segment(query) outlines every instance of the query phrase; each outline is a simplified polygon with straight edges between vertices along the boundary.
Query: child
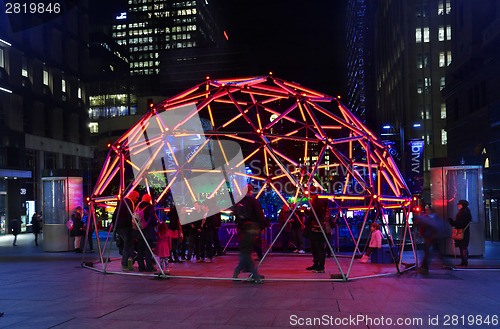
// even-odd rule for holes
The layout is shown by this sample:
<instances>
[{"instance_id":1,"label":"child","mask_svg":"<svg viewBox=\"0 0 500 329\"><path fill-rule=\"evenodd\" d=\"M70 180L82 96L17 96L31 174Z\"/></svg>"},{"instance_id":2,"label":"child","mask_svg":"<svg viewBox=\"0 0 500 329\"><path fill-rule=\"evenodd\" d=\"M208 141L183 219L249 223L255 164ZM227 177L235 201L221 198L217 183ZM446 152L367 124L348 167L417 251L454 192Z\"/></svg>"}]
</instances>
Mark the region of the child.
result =
<instances>
[{"instance_id":1,"label":"child","mask_svg":"<svg viewBox=\"0 0 500 329\"><path fill-rule=\"evenodd\" d=\"M157 234L158 238L156 244L155 252L160 259L160 265L165 273L170 273L168 266L169 265L168 258L170 254L171 244L171 236L169 228L168 230L168 226L164 221L159 225Z\"/></svg>"},{"instance_id":2,"label":"child","mask_svg":"<svg viewBox=\"0 0 500 329\"><path fill-rule=\"evenodd\" d=\"M254 248L256 239L260 233L260 228L256 223L248 221L243 224L243 228L239 235L240 240L239 243L240 253L239 258L239 262L237 266L234 271L233 278L237 278L240 272L245 269L249 269L252 274L253 282L258 283L258 284L263 283L261 279L263 276L259 275L252 261L251 254Z\"/></svg>"},{"instance_id":3,"label":"child","mask_svg":"<svg viewBox=\"0 0 500 329\"><path fill-rule=\"evenodd\" d=\"M362 263L367 263L371 252L378 248L379 249L381 248L382 240L382 234L380 230L380 225L375 222L371 224L371 236L369 246L366 251L366 252L359 261Z\"/></svg>"}]
</instances>

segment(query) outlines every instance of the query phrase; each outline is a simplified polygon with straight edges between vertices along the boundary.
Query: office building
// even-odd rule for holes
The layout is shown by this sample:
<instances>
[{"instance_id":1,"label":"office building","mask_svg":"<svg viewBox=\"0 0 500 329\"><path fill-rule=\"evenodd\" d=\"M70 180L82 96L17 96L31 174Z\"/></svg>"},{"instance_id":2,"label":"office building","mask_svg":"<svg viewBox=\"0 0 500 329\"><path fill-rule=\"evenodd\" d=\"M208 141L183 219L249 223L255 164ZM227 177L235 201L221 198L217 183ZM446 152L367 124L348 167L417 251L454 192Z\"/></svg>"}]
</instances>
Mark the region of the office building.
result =
<instances>
[{"instance_id":1,"label":"office building","mask_svg":"<svg viewBox=\"0 0 500 329\"><path fill-rule=\"evenodd\" d=\"M446 104L440 93L446 85L446 71L452 61L452 28L451 21L452 5L450 0L408 0L396 1L382 0L375 3L367 4L362 1L352 1L349 7L352 13L349 21L350 51L349 62L351 66L350 73L350 100L355 107L360 107L358 100L362 99L363 87L373 86L376 95L374 107L364 110L376 114L375 121L367 124L394 144L400 155L402 172L404 176L409 171L405 167L404 146L409 140L424 140L423 165L423 189L417 186L413 189L413 193L421 193L426 202L430 202L430 184L429 175L430 159L446 156L447 133L445 129L446 121ZM353 77L360 74L360 63L367 66L374 65L374 80L365 76L363 85ZM370 31L362 24L370 22L373 13L373 33L362 35L351 31ZM373 62L367 63L363 56L371 53L369 38L373 37ZM354 71L354 63L359 66ZM362 22L353 21L354 17Z\"/></svg>"},{"instance_id":2,"label":"office building","mask_svg":"<svg viewBox=\"0 0 500 329\"><path fill-rule=\"evenodd\" d=\"M87 95L85 87L85 73L88 69L88 14L87 1L81 1L59 18L37 25L35 21L31 22L23 16L23 22L0 11L0 191L0 233L5 233L8 228L8 221L14 218L22 219L22 230L25 230L33 210L42 211L42 176L76 172L83 177L84 186L83 193L88 196L90 188L90 161L92 154L89 145L87 102Z\"/></svg>"},{"instance_id":3,"label":"office building","mask_svg":"<svg viewBox=\"0 0 500 329\"><path fill-rule=\"evenodd\" d=\"M500 214L499 210L500 188L500 113L500 96L498 92L500 85L500 3L494 0L488 0L477 2L462 0L452 2L454 6L451 25L454 34L460 36L453 44L453 62L448 68L446 76L447 85L443 91L443 95L446 101L446 128L448 140L448 156L458 164L462 162L468 163L470 158L483 167L483 180L485 211L485 239L493 241L500 241Z\"/></svg>"}]
</instances>

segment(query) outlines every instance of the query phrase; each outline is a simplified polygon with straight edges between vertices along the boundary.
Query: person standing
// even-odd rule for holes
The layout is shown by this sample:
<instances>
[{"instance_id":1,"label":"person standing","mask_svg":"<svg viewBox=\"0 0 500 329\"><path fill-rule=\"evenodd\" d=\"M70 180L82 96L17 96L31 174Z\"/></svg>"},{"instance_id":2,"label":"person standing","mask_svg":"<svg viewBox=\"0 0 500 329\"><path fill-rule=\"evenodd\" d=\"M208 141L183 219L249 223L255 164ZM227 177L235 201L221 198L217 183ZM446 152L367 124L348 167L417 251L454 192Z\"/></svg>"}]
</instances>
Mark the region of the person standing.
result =
<instances>
[{"instance_id":1,"label":"person standing","mask_svg":"<svg viewBox=\"0 0 500 329\"><path fill-rule=\"evenodd\" d=\"M41 229L41 219L39 215L35 212L32 217L31 222L32 227L32 231L34 235L35 239L35 245L38 246L38 234L40 233Z\"/></svg>"},{"instance_id":2,"label":"person standing","mask_svg":"<svg viewBox=\"0 0 500 329\"><path fill-rule=\"evenodd\" d=\"M21 228L20 221L17 219L13 219L10 223L10 229L12 234L14 235L13 246L17 246L17 235L20 234L21 230Z\"/></svg>"},{"instance_id":3,"label":"person standing","mask_svg":"<svg viewBox=\"0 0 500 329\"><path fill-rule=\"evenodd\" d=\"M186 253L188 246L188 242L190 234L190 228L191 224L190 223L186 224L182 224L186 222L186 217L188 216L186 206L182 206L181 211L179 215L179 218L181 225L182 229L182 235L183 237L181 241L180 251L181 255L181 259L182 261L186 261Z\"/></svg>"},{"instance_id":4,"label":"person standing","mask_svg":"<svg viewBox=\"0 0 500 329\"><path fill-rule=\"evenodd\" d=\"M470 237L470 224L472 220L472 216L470 210L468 206L469 205L468 201L464 200L460 200L458 203L459 212L456 215L455 220L450 220L450 224L456 229L463 229L463 240L454 240L455 245L459 247L461 258L461 262L458 266L468 267L468 248Z\"/></svg>"},{"instance_id":5,"label":"person standing","mask_svg":"<svg viewBox=\"0 0 500 329\"><path fill-rule=\"evenodd\" d=\"M211 263L213 260L213 231L215 223L216 215L208 215L211 205L212 200L205 200L202 205L202 212L205 213L200 225L201 231L201 240L199 252L202 261L206 260L205 259L205 255L208 259L205 262Z\"/></svg>"},{"instance_id":6,"label":"person standing","mask_svg":"<svg viewBox=\"0 0 500 329\"><path fill-rule=\"evenodd\" d=\"M89 249L90 252L94 252L93 245L93 234L95 230L94 227L94 223L91 219L90 215L89 214L89 209L90 208L86 207L83 210L83 214L82 219L85 229L86 229L88 224L88 232L87 236Z\"/></svg>"},{"instance_id":7,"label":"person standing","mask_svg":"<svg viewBox=\"0 0 500 329\"><path fill-rule=\"evenodd\" d=\"M202 212L201 203L200 201L194 201L194 209L191 214L191 216L194 221L190 223L189 234L189 242L187 259L190 260L194 253L196 256L196 262L200 263L201 261L199 253L200 246L201 222L204 215Z\"/></svg>"},{"instance_id":8,"label":"person standing","mask_svg":"<svg viewBox=\"0 0 500 329\"><path fill-rule=\"evenodd\" d=\"M278 216L278 221L280 224L281 233L282 237L282 252L287 253L289 253L289 245L290 237L292 230L292 223L294 219L294 213L287 224L287 221L291 214L288 204L284 204ZM297 249L299 248L297 245Z\"/></svg>"},{"instance_id":9,"label":"person standing","mask_svg":"<svg viewBox=\"0 0 500 329\"><path fill-rule=\"evenodd\" d=\"M77 253L81 253L81 245L82 237L84 236L85 232L83 223L82 218L82 208L79 206L77 206L74 213L71 215L71 219L73 222L73 227L70 232L70 236L74 237L74 244L75 252Z\"/></svg>"},{"instance_id":10,"label":"person standing","mask_svg":"<svg viewBox=\"0 0 500 329\"><path fill-rule=\"evenodd\" d=\"M133 262L129 263L129 259L132 254L132 215L135 208L135 204L139 198L139 193L136 191L132 191L120 202L117 209L116 222L116 231L120 238L122 239L123 243L122 259L121 262L122 270L133 270Z\"/></svg>"},{"instance_id":11,"label":"person standing","mask_svg":"<svg viewBox=\"0 0 500 329\"><path fill-rule=\"evenodd\" d=\"M213 239L214 255L217 256L221 256L225 253L224 252L221 246L219 235L219 231L221 226L222 226L222 220L220 212L220 208L217 205L216 200L212 200L214 201L212 203L211 202L212 212L216 212L215 213L213 232Z\"/></svg>"},{"instance_id":12,"label":"person standing","mask_svg":"<svg viewBox=\"0 0 500 329\"><path fill-rule=\"evenodd\" d=\"M153 246L156 236L156 227L158 224L158 220L153 206L151 197L148 193L142 196L142 201L138 204L137 208L143 211L145 225L143 223L142 231L144 238L141 235L139 231L136 231L136 236L138 243L138 255L137 260L140 273L141 272L154 272L153 260L153 256L150 250Z\"/></svg>"},{"instance_id":13,"label":"person standing","mask_svg":"<svg viewBox=\"0 0 500 329\"><path fill-rule=\"evenodd\" d=\"M183 261L179 259L178 252L179 242L182 240L183 236L182 228L180 222L180 218L175 205L172 205L168 213L169 224L168 227L170 231L171 235L171 247L170 252L169 261L173 263L179 263ZM181 209L185 209L185 207L180 205Z\"/></svg>"},{"instance_id":14,"label":"person standing","mask_svg":"<svg viewBox=\"0 0 500 329\"><path fill-rule=\"evenodd\" d=\"M169 257L171 249L171 238L167 223L163 222L158 226L157 238L157 242L155 252L160 259L160 265L164 272L164 273L168 274L170 273L169 266Z\"/></svg>"},{"instance_id":15,"label":"person standing","mask_svg":"<svg viewBox=\"0 0 500 329\"><path fill-rule=\"evenodd\" d=\"M325 258L326 260L325 245L326 241L322 231L320 225L325 229L326 216L327 212L327 201L319 198L316 190L311 190L311 205L312 209L309 212L308 220L310 229L310 240L313 258L313 265L305 269L307 270L311 270L315 273L325 273ZM318 219L317 221L314 212Z\"/></svg>"}]
</instances>

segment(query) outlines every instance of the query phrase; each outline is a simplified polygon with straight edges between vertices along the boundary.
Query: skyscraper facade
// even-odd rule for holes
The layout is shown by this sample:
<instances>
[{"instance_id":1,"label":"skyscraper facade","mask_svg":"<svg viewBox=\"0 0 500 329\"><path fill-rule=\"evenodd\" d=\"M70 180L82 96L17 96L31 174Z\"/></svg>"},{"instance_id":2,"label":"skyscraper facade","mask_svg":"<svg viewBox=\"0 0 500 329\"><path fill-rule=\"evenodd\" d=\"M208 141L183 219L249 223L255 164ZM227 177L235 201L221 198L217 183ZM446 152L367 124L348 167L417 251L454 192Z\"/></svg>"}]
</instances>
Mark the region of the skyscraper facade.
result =
<instances>
[{"instance_id":1,"label":"skyscraper facade","mask_svg":"<svg viewBox=\"0 0 500 329\"><path fill-rule=\"evenodd\" d=\"M374 46L373 23L376 1L362 0L349 0L347 5L346 24L347 66L347 77L348 93L346 104L354 113L373 129L378 128L375 126L371 127L375 120L375 84L371 81L375 81L374 72Z\"/></svg>"},{"instance_id":2,"label":"skyscraper facade","mask_svg":"<svg viewBox=\"0 0 500 329\"><path fill-rule=\"evenodd\" d=\"M478 2L473 2L465 0L457 0L453 2L453 18L451 25L454 34L460 36L453 45L453 62L449 67L446 77L448 86L442 91L446 101L447 111L446 117L448 138L448 154L451 159L460 162L469 158L477 164L482 164L485 212L485 239L493 241L500 241L500 152L500 95L497 91L500 87L500 20L500 3L495 0L486 0Z\"/></svg>"},{"instance_id":3,"label":"skyscraper facade","mask_svg":"<svg viewBox=\"0 0 500 329\"><path fill-rule=\"evenodd\" d=\"M455 37L452 33L451 17L452 9L451 0L404 0L400 1L380 0L377 5L374 23L376 108L377 118L376 124L382 133L400 144L403 175L409 174L405 166L403 146L408 140L419 139L424 141L423 162L424 175L423 196L425 201L430 203L430 188L429 171L431 158L445 157L447 153L446 104L441 94L446 85L446 71L453 59L452 46Z\"/></svg>"},{"instance_id":4,"label":"skyscraper facade","mask_svg":"<svg viewBox=\"0 0 500 329\"><path fill-rule=\"evenodd\" d=\"M88 14L87 1L81 1L60 17L42 24L31 24L25 17L21 20L0 11L0 233L6 233L8 219L21 219L23 231L30 219L28 205L38 211L42 210L42 176L47 172L65 172L79 169L84 178L84 194L88 192L90 184L89 180L90 160L93 155L88 143L89 139L88 129L87 96L85 86L85 73L88 68Z\"/></svg>"},{"instance_id":5,"label":"skyscraper facade","mask_svg":"<svg viewBox=\"0 0 500 329\"><path fill-rule=\"evenodd\" d=\"M118 44L128 47L130 55L129 63L131 75L145 75L152 76L160 74L160 65L161 59L169 49L197 48L215 44L215 23L208 7L208 2L204 0L180 1L154 0L128 0L128 11L116 17L112 29L112 35Z\"/></svg>"}]
</instances>

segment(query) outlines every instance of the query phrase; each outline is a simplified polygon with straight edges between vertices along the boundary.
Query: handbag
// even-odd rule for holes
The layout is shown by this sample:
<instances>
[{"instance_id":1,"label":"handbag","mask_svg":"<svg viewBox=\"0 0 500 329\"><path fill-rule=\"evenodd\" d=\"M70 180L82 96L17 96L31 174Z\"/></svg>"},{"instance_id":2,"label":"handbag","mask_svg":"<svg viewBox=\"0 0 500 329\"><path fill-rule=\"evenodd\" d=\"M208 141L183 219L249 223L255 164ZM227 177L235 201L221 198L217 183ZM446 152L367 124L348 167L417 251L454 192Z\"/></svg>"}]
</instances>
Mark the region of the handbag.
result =
<instances>
[{"instance_id":1,"label":"handbag","mask_svg":"<svg viewBox=\"0 0 500 329\"><path fill-rule=\"evenodd\" d=\"M463 229L458 229L454 228L453 230L452 237L453 240L459 241L464 239L464 231L468 228L469 224Z\"/></svg>"},{"instance_id":2,"label":"handbag","mask_svg":"<svg viewBox=\"0 0 500 329\"><path fill-rule=\"evenodd\" d=\"M73 229L74 225L74 223L72 219L71 218L67 221L66 225L68 229L69 230L71 231Z\"/></svg>"}]
</instances>

